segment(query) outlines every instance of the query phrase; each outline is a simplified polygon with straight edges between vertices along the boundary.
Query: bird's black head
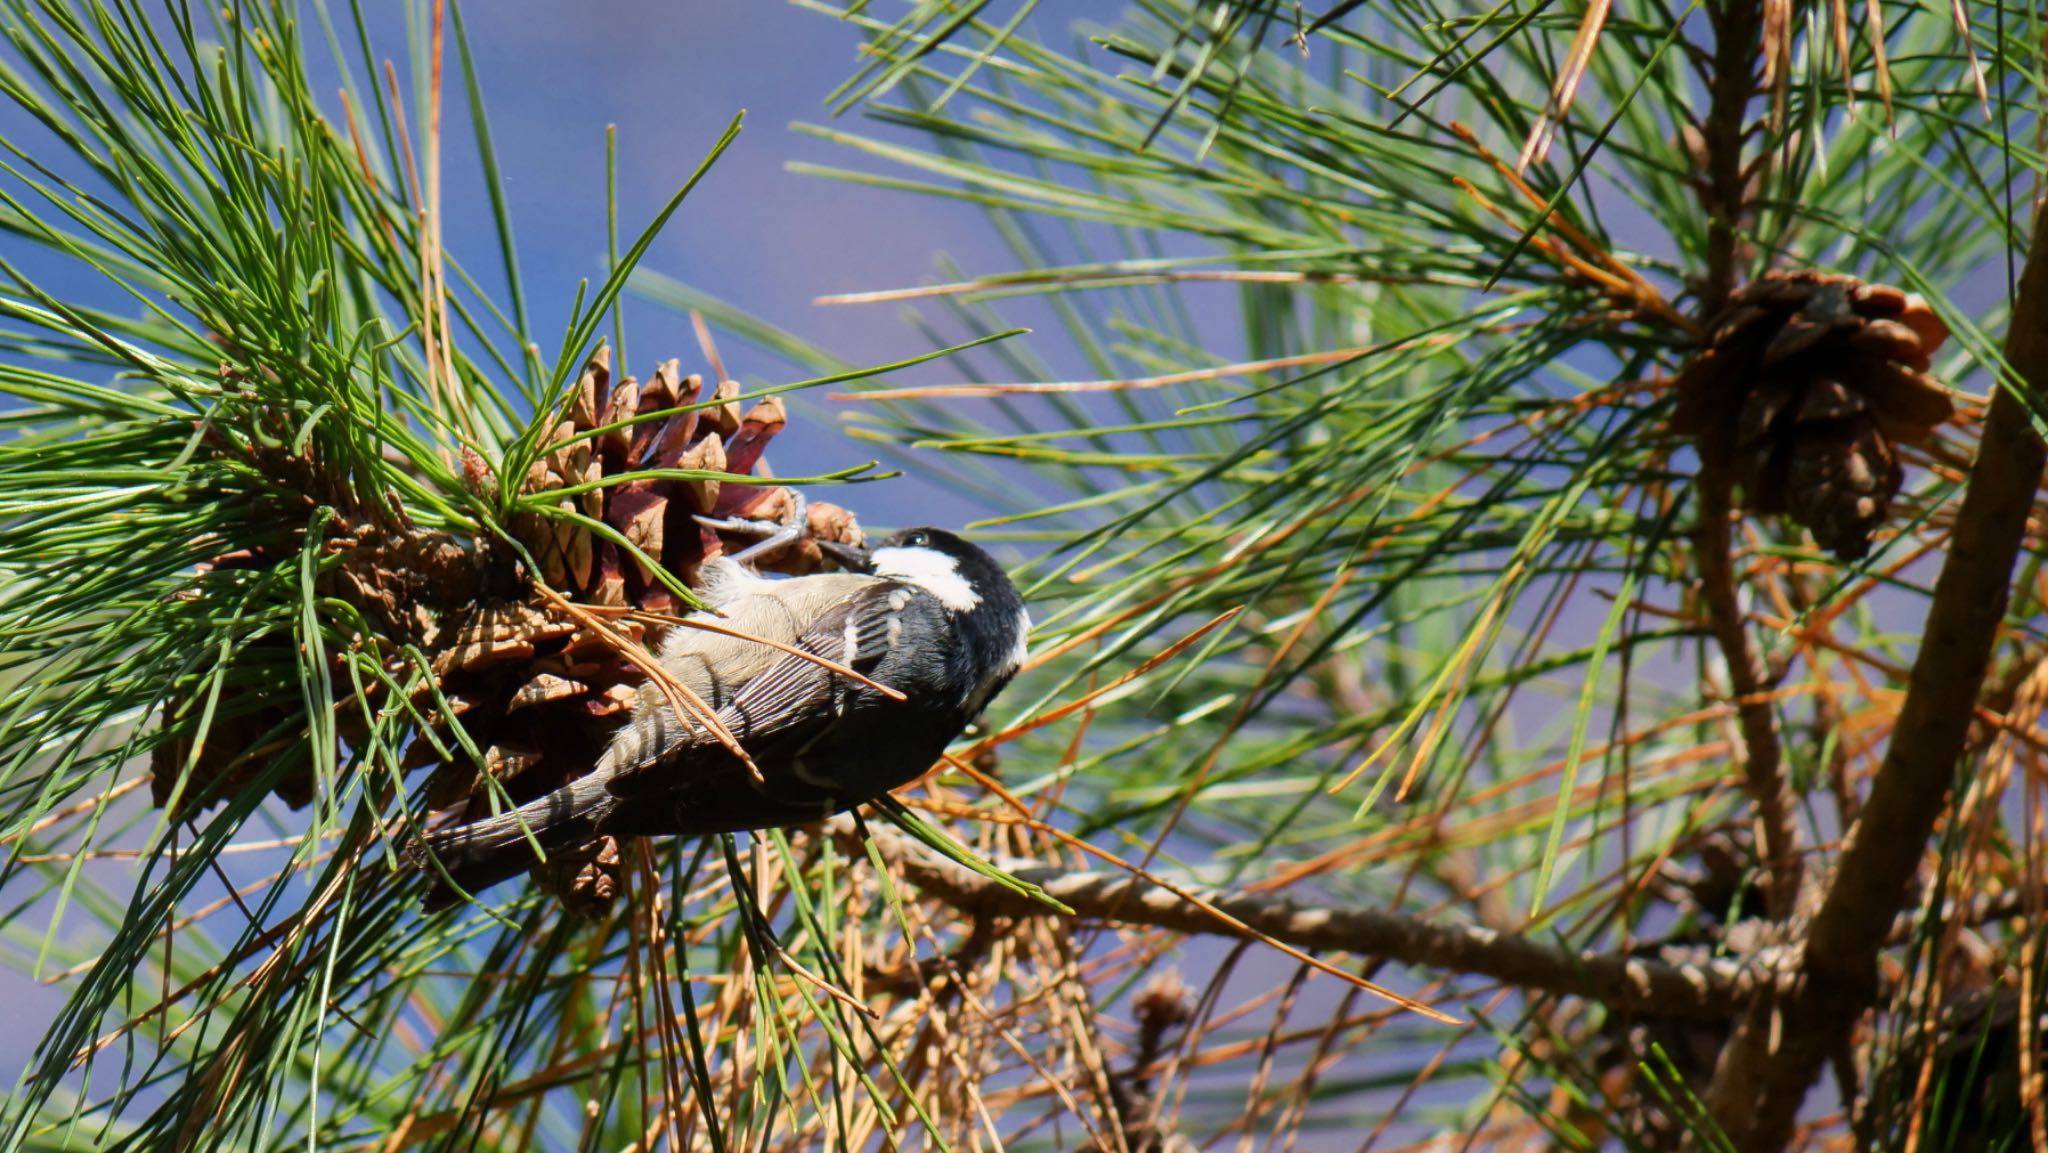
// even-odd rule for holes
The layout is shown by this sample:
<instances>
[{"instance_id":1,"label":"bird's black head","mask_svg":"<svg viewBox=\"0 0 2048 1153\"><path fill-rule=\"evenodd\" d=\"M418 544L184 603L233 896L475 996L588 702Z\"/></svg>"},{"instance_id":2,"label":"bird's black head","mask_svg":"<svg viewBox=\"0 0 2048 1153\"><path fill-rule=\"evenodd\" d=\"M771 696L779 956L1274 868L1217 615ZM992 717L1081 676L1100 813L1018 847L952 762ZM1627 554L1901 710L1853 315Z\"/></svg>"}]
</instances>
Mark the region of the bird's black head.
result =
<instances>
[{"instance_id":1,"label":"bird's black head","mask_svg":"<svg viewBox=\"0 0 2048 1153\"><path fill-rule=\"evenodd\" d=\"M982 549L941 528L919 527L895 533L869 552L869 562L875 575L897 579L926 588L951 612L999 612L1006 619L1023 610L1021 597L1000 565Z\"/></svg>"},{"instance_id":2,"label":"bird's black head","mask_svg":"<svg viewBox=\"0 0 2048 1153\"><path fill-rule=\"evenodd\" d=\"M1023 661L1030 624L1021 595L996 560L978 547L945 530L923 526L893 534L870 552L871 571L876 575L917 586L935 597L954 620L955 635L972 653L975 680L986 683L1006 680Z\"/></svg>"}]
</instances>

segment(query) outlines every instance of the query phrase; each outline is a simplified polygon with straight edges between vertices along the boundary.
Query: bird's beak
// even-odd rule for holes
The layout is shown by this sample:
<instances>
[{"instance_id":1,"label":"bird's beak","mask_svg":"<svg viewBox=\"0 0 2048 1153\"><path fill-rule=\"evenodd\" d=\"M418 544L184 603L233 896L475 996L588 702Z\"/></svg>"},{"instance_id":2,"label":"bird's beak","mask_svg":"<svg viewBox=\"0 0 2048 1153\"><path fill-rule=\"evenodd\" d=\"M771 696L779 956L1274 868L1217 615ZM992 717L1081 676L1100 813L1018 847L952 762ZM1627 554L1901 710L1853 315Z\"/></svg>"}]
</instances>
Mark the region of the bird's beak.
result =
<instances>
[{"instance_id":1,"label":"bird's beak","mask_svg":"<svg viewBox=\"0 0 2048 1153\"><path fill-rule=\"evenodd\" d=\"M850 572L869 573L873 571L873 562L867 549L835 541L813 538L820 550L843 569Z\"/></svg>"}]
</instances>

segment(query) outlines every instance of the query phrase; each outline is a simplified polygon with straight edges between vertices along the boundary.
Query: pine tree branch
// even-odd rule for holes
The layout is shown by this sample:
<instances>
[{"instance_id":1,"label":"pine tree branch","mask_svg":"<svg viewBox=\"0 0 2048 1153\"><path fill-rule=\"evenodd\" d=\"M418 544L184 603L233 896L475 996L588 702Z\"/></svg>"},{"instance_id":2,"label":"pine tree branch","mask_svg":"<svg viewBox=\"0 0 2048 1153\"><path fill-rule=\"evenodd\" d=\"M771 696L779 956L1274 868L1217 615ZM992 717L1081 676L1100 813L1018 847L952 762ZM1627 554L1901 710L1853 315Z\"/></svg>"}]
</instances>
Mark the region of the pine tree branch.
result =
<instances>
[{"instance_id":1,"label":"pine tree branch","mask_svg":"<svg viewBox=\"0 0 2048 1153\"><path fill-rule=\"evenodd\" d=\"M1756 976L1767 967L1754 960L1717 959L1683 964L1610 952L1578 951L1472 925L1446 925L1372 908L1309 906L1267 896L1183 886L1228 915L1273 938L1304 950L1338 951L1441 971L1485 976L1526 990L1593 999L1619 1010L1670 1017L1726 1020L1752 995ZM1160 928L1191 935L1242 936L1229 925L1164 886L1126 874L1069 870L1028 860L998 860L1000 867L1074 910L1074 916L1127 926ZM903 875L927 895L967 912L1020 918L1054 915L1050 908L949 860L934 858L893 832L870 825L868 831Z\"/></svg>"},{"instance_id":2,"label":"pine tree branch","mask_svg":"<svg viewBox=\"0 0 2048 1153\"><path fill-rule=\"evenodd\" d=\"M1710 318L1720 311L1736 287L1740 224L1747 208L1742 157L1748 106L1756 88L1765 8L1761 0L1734 0L1708 7L1714 42L1708 112L1702 124L1702 143L1705 155L1705 205L1708 229L1705 279L1699 294L1701 318Z\"/></svg>"},{"instance_id":3,"label":"pine tree branch","mask_svg":"<svg viewBox=\"0 0 2048 1153\"><path fill-rule=\"evenodd\" d=\"M2012 575L2047 454L2015 387L2039 394L2048 384L2048 229L2037 214L2008 334L2005 354L2017 378L1996 388L1929 612L1905 699L1867 801L1840 857L1833 882L1811 926L1796 974L1781 998L1766 989L1725 1051L1708 1102L1742 1153L1776 1153L1789 1141L1798 1109L1825 1062L1880 993L1877 956L1923 860L1923 850L1945 805L2008 605Z\"/></svg>"},{"instance_id":4,"label":"pine tree branch","mask_svg":"<svg viewBox=\"0 0 2048 1153\"><path fill-rule=\"evenodd\" d=\"M1772 678L1751 635L1739 601L1732 552L1731 481L1721 468L1704 469L1697 486L1700 513L1692 536L1702 595L1714 635L1725 659L1742 742L1739 755L1745 788L1757 810L1768 877L1765 906L1773 919L1789 917L1804 877L1790 781L1786 772L1776 714L1770 696Z\"/></svg>"},{"instance_id":5,"label":"pine tree branch","mask_svg":"<svg viewBox=\"0 0 2048 1153\"><path fill-rule=\"evenodd\" d=\"M1757 809L1768 875L1766 909L1778 920L1789 916L1803 879L1794 808L1775 711L1768 697L1772 678L1746 624L1739 600L1732 553L1732 480L1725 467L1704 466L1697 486L1698 516L1692 539L1703 601L1727 667L1743 745L1741 756L1745 787ZM1709 107L1701 129L1706 171L1702 195L1708 230L1706 275L1700 291L1699 318L1704 329L1722 309L1737 285L1740 224L1749 209L1742 159L1748 107L1754 93L1763 32L1763 4L1740 0L1711 10L1715 43Z\"/></svg>"}]
</instances>

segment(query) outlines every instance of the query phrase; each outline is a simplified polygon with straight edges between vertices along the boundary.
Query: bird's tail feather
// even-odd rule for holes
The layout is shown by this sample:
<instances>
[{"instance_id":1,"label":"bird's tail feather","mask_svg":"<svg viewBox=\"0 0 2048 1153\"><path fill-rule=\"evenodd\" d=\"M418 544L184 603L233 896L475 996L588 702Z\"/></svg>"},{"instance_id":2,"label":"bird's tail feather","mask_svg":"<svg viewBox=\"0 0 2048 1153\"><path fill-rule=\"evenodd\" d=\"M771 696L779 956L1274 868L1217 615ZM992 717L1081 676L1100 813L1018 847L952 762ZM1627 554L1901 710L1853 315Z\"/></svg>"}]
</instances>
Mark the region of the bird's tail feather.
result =
<instances>
[{"instance_id":1,"label":"bird's tail feather","mask_svg":"<svg viewBox=\"0 0 2048 1153\"><path fill-rule=\"evenodd\" d=\"M592 774L508 813L433 834L406 847L406 859L411 866L435 878L423 902L429 912L453 906L470 895L522 873L539 862L532 845L535 841L549 854L583 845L603 834L602 823L615 803L600 774Z\"/></svg>"}]
</instances>

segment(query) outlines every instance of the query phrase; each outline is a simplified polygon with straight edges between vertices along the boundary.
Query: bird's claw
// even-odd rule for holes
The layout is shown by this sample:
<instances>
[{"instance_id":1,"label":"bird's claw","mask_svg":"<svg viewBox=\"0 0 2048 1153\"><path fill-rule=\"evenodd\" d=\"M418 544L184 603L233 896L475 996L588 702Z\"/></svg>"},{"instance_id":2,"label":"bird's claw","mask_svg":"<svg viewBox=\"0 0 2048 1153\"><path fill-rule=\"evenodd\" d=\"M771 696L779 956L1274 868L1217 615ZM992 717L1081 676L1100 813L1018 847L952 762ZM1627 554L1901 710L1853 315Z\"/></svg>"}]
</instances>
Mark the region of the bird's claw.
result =
<instances>
[{"instance_id":1,"label":"bird's claw","mask_svg":"<svg viewBox=\"0 0 2048 1153\"><path fill-rule=\"evenodd\" d=\"M700 524L719 532L759 538L755 543L730 556L734 562L749 563L775 553L806 538L810 534L807 498L799 491L791 488L792 505L788 520L782 522L741 517L716 518L698 514L693 517Z\"/></svg>"}]
</instances>

